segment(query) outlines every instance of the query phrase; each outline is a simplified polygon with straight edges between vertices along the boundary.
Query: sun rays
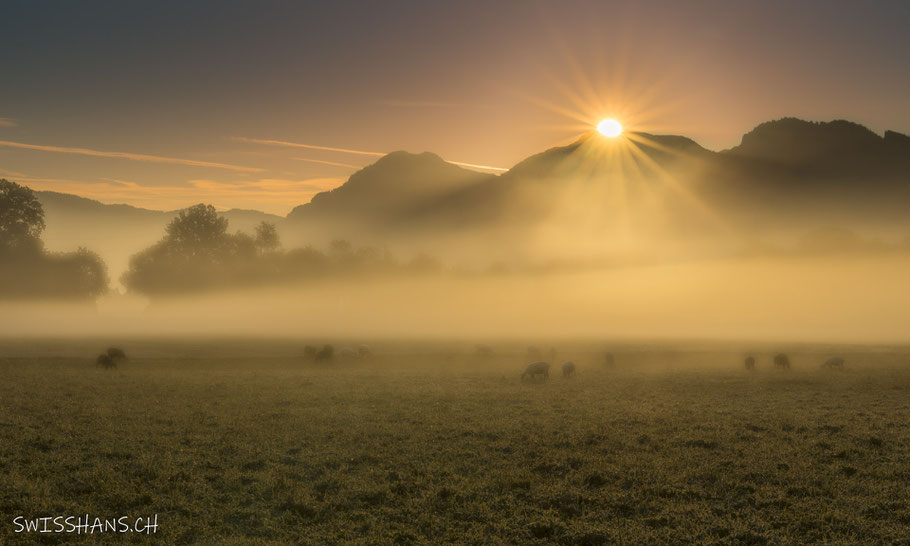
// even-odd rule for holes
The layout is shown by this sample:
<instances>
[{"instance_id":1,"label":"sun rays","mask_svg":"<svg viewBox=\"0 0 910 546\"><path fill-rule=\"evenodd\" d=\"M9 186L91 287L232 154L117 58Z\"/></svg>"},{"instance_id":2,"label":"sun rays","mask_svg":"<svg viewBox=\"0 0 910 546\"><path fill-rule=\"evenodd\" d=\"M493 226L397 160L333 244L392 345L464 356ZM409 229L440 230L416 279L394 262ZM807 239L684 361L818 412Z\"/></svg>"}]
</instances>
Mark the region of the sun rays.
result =
<instances>
[{"instance_id":1,"label":"sun rays","mask_svg":"<svg viewBox=\"0 0 910 546\"><path fill-rule=\"evenodd\" d=\"M621 53L597 63L586 63L554 35L550 35L561 57L560 73L534 62L542 80L550 84L553 92L550 96L532 95L522 90L512 92L528 103L551 112L558 121L539 128L567 135L558 139L561 143L585 141L577 151L586 154L593 164L600 164L600 174L607 172L610 179L603 189L616 206L601 212L621 220L616 228L621 232L631 230L645 203L663 203L664 209L657 205L647 209L649 214L660 215L667 209L684 205L715 230L729 233L730 228L716 211L693 191L693 170L698 163L697 148L654 136L669 130L659 122L663 117L682 107L683 99L672 88L670 75L656 71L657 77L648 73L648 65L626 63ZM686 164L686 179L680 173L679 164Z\"/></svg>"}]
</instances>

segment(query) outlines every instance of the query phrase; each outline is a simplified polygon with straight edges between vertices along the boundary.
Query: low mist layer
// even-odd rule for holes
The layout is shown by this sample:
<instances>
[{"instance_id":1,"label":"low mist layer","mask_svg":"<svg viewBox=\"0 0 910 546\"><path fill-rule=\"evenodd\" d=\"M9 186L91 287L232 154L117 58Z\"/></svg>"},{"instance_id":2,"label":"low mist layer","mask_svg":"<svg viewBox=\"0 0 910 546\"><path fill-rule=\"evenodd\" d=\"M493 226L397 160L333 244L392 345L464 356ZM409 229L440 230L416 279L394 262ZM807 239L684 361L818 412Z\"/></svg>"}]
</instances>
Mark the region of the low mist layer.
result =
<instances>
[{"instance_id":1,"label":"low mist layer","mask_svg":"<svg viewBox=\"0 0 910 546\"><path fill-rule=\"evenodd\" d=\"M826 258L757 259L609 269L570 273L485 275L472 277L424 275L359 282L326 280L307 286L272 288L153 300L131 296L106 296L93 305L71 305L6 303L2 307L3 316L16 318L5 325L4 334L17 336L105 334L155 335L228 334L294 337L326 336L487 338L500 336L556 338L575 337L665 337L871 341L907 341L910 330L910 296L904 286L910 272L910 259L903 257L842 260Z\"/></svg>"}]
</instances>

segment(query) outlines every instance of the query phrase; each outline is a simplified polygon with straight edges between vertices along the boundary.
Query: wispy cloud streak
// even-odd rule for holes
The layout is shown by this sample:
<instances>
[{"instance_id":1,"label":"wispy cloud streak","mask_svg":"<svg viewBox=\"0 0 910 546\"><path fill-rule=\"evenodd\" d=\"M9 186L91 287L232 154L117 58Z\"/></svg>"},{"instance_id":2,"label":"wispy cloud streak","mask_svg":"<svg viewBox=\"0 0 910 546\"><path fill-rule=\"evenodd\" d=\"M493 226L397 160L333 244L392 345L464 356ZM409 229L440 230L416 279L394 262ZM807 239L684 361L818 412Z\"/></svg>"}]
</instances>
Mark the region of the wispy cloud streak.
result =
<instances>
[{"instance_id":1,"label":"wispy cloud streak","mask_svg":"<svg viewBox=\"0 0 910 546\"><path fill-rule=\"evenodd\" d=\"M491 166L481 165L462 162L453 161L449 160L444 160L447 162L456 165L468 167L478 169L495 171L500 172L504 172L508 170L507 168L503 168Z\"/></svg>"},{"instance_id":2,"label":"wispy cloud streak","mask_svg":"<svg viewBox=\"0 0 910 546\"><path fill-rule=\"evenodd\" d=\"M18 142L0 141L0 147L80 155L96 157L123 159L146 162L172 164L222 169L243 172L262 172L266 169L249 167L220 163L187 159L158 156L125 152L113 152L96 150L84 148L65 147L30 144Z\"/></svg>"},{"instance_id":3,"label":"wispy cloud streak","mask_svg":"<svg viewBox=\"0 0 910 546\"><path fill-rule=\"evenodd\" d=\"M344 163L327 161L307 158L295 157L290 157L292 160L308 162L329 165L357 169L363 168L363 165L356 165Z\"/></svg>"},{"instance_id":4,"label":"wispy cloud streak","mask_svg":"<svg viewBox=\"0 0 910 546\"><path fill-rule=\"evenodd\" d=\"M386 155L389 152L379 152L333 147L297 143L285 141L268 139L257 139L242 137L232 137L233 141L238 142L307 149L378 157ZM447 160L444 161L456 165L477 169L501 172L507 171L509 169L492 166ZM329 162L299 158L291 158L296 160L309 161L336 165L353 167L354 166L339 163Z\"/></svg>"},{"instance_id":5,"label":"wispy cloud streak","mask_svg":"<svg viewBox=\"0 0 910 546\"><path fill-rule=\"evenodd\" d=\"M242 137L233 137L232 140L239 142L261 144L267 145L289 147L328 151L361 155L374 156L383 156L387 153L381 152L376 152L324 146L297 143L279 140L263 139L257 139Z\"/></svg>"}]
</instances>

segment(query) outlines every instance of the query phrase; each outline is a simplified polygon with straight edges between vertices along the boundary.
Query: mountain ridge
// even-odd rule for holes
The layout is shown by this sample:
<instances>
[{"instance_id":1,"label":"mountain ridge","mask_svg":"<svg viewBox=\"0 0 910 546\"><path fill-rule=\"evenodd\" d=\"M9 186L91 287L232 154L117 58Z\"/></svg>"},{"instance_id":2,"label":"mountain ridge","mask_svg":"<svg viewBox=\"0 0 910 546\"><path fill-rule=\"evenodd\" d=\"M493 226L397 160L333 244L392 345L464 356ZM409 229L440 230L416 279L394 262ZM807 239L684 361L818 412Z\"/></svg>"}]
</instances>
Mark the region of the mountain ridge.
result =
<instances>
[{"instance_id":1,"label":"mountain ridge","mask_svg":"<svg viewBox=\"0 0 910 546\"><path fill-rule=\"evenodd\" d=\"M583 230L650 230L711 232L713 224L698 216L706 209L724 217L729 229L752 230L757 233L799 222L895 223L910 215L910 146L909 136L889 129L882 135L850 121L811 122L790 117L764 122L743 135L739 146L715 152L684 136L630 132L614 140L589 131L565 146L556 146L525 158L500 175L476 172L449 163L434 153L394 152L353 173L344 184L294 208L286 217L239 209L224 211L232 229L250 230L260 220L277 224L286 247L325 243L338 237L365 244L402 245L428 249L451 242L465 249L483 245L519 246L520 241L538 236L543 223L570 225ZM50 250L71 250L81 245L117 254L115 261L124 264L130 254L160 238L166 221L177 211L158 211L125 204L108 204L71 194L38 191L39 200L45 205L48 227L45 233ZM115 241L132 241L134 246L115 249Z\"/></svg>"}]
</instances>

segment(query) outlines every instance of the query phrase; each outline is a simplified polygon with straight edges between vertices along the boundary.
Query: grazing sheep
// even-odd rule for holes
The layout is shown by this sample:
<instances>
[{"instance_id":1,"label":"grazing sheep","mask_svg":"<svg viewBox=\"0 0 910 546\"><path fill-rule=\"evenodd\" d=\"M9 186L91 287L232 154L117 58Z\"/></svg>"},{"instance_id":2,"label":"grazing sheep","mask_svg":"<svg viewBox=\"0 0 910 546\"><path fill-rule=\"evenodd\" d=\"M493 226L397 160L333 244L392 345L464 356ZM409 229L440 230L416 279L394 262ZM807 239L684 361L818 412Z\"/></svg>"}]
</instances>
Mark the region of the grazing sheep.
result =
<instances>
[{"instance_id":1,"label":"grazing sheep","mask_svg":"<svg viewBox=\"0 0 910 546\"><path fill-rule=\"evenodd\" d=\"M609 352L606 352L604 356L604 360L606 367L610 368L614 368L615 361L613 353Z\"/></svg>"},{"instance_id":2,"label":"grazing sheep","mask_svg":"<svg viewBox=\"0 0 910 546\"><path fill-rule=\"evenodd\" d=\"M780 353L775 355L773 361L775 368L782 369L790 369L791 365L789 357L785 353Z\"/></svg>"},{"instance_id":3,"label":"grazing sheep","mask_svg":"<svg viewBox=\"0 0 910 546\"><path fill-rule=\"evenodd\" d=\"M109 347L105 353L115 362L128 360L127 356L123 349L115 347Z\"/></svg>"},{"instance_id":4,"label":"grazing sheep","mask_svg":"<svg viewBox=\"0 0 910 546\"><path fill-rule=\"evenodd\" d=\"M567 378L575 375L576 371L576 364L572 361L567 361L562 364L562 374L563 378Z\"/></svg>"},{"instance_id":5,"label":"grazing sheep","mask_svg":"<svg viewBox=\"0 0 910 546\"><path fill-rule=\"evenodd\" d=\"M311 345L305 345L303 353L304 359L309 360L315 360L317 352L317 348Z\"/></svg>"},{"instance_id":6,"label":"grazing sheep","mask_svg":"<svg viewBox=\"0 0 910 546\"><path fill-rule=\"evenodd\" d=\"M323 348L316 352L314 358L315 362L329 361L333 360L334 354L334 346L326 344Z\"/></svg>"},{"instance_id":7,"label":"grazing sheep","mask_svg":"<svg viewBox=\"0 0 910 546\"><path fill-rule=\"evenodd\" d=\"M543 380L549 378L549 372L550 364L542 361L539 361L528 364L521 376L521 380L525 380L527 378L532 380L539 379Z\"/></svg>"},{"instance_id":8,"label":"grazing sheep","mask_svg":"<svg viewBox=\"0 0 910 546\"><path fill-rule=\"evenodd\" d=\"M96 361L96 365L101 367L105 369L111 369L116 368L117 364L116 360L112 358L106 353L102 353L97 357Z\"/></svg>"},{"instance_id":9,"label":"grazing sheep","mask_svg":"<svg viewBox=\"0 0 910 546\"><path fill-rule=\"evenodd\" d=\"M357 359L361 356L356 350L348 346L346 346L341 348L338 352L339 357L346 359Z\"/></svg>"},{"instance_id":10,"label":"grazing sheep","mask_svg":"<svg viewBox=\"0 0 910 546\"><path fill-rule=\"evenodd\" d=\"M840 356L834 356L827 359L823 364L823 368L834 369L838 369L842 370L844 367L845 359Z\"/></svg>"},{"instance_id":11,"label":"grazing sheep","mask_svg":"<svg viewBox=\"0 0 910 546\"><path fill-rule=\"evenodd\" d=\"M373 352L369 346L365 344L360 344L357 349L360 358L368 358L373 356Z\"/></svg>"},{"instance_id":12,"label":"grazing sheep","mask_svg":"<svg viewBox=\"0 0 910 546\"><path fill-rule=\"evenodd\" d=\"M745 369L751 371L755 369L755 358L752 356L747 356L745 359L744 363Z\"/></svg>"},{"instance_id":13,"label":"grazing sheep","mask_svg":"<svg viewBox=\"0 0 910 546\"><path fill-rule=\"evenodd\" d=\"M527 358L530 360L538 361L542 360L543 356L541 351L538 347L534 346L529 346L526 352Z\"/></svg>"}]
</instances>

